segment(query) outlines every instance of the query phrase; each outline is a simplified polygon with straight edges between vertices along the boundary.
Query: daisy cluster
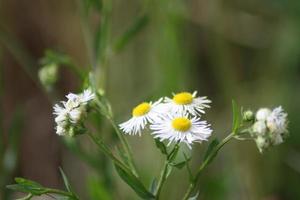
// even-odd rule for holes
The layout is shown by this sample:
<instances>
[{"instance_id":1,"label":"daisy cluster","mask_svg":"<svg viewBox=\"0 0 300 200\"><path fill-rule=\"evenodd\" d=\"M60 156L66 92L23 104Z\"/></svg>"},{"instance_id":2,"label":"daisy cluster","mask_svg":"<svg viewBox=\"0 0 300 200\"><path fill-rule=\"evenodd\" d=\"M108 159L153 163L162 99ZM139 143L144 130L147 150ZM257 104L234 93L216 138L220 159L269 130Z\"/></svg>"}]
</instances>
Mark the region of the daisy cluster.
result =
<instances>
[{"instance_id":1,"label":"daisy cluster","mask_svg":"<svg viewBox=\"0 0 300 200\"><path fill-rule=\"evenodd\" d=\"M94 98L95 98L95 94L89 89L83 91L83 93L77 94L69 93L71 94L66 95L67 101L61 101L61 105L57 104L53 107L54 111L53 113L56 117L55 116L56 128L56 133L59 135L65 135L74 136L76 133L76 129L78 130L83 127L81 125L83 120L86 116L89 105Z\"/></svg>"},{"instance_id":2,"label":"daisy cluster","mask_svg":"<svg viewBox=\"0 0 300 200\"><path fill-rule=\"evenodd\" d=\"M192 93L186 92L173 94L173 98L166 97L162 98L155 102L144 102L136 106L132 111L132 117L127 121L119 125L121 130L126 134L133 135L141 135L146 128L150 128L152 135L162 141L168 140L170 144L174 142L182 142L186 144L191 148L191 146L195 141L200 143L208 139L212 132L210 125L205 121L201 120L201 115L205 113L205 109L211 107L208 105L212 102L206 97L197 97L197 92Z\"/></svg>"},{"instance_id":3,"label":"daisy cluster","mask_svg":"<svg viewBox=\"0 0 300 200\"><path fill-rule=\"evenodd\" d=\"M287 113L285 113L281 106L271 110L267 108L262 108L257 111L255 119L255 122L252 127L252 137L254 137L257 145L258 149L262 152L266 149L271 146L277 145L282 143L287 136L288 134L287 125L288 127Z\"/></svg>"}]
</instances>

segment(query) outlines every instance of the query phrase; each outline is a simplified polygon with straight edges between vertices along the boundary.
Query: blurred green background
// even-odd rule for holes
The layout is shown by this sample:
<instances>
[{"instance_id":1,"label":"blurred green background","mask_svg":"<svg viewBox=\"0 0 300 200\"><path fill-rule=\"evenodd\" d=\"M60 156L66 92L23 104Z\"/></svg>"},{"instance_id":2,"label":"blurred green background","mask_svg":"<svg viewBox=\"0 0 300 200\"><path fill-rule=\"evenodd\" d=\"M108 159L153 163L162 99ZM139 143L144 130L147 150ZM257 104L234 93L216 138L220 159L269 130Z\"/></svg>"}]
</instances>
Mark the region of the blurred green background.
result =
<instances>
[{"instance_id":1,"label":"blurred green background","mask_svg":"<svg viewBox=\"0 0 300 200\"><path fill-rule=\"evenodd\" d=\"M37 181L46 186L62 188L62 182L58 169L59 165L63 167L81 199L137 199L136 195L115 173L112 165L101 155L91 158L87 158L93 151L85 137L80 135L80 150L76 141L64 141L55 134L52 112L52 103L63 99L65 94L71 91L79 91L81 81L67 68L60 68L58 82L51 94L44 91L38 81L37 73L40 66L39 61L44 55L45 49L52 49L66 54L79 66L87 70L95 65L92 50L97 41L89 35L97 32L98 24L106 21L109 27L104 35L108 37L97 47L101 50L104 42L112 43L134 23L142 19L143 26L124 48L116 53L109 54L109 61L105 62L106 70L100 70L95 76L105 77L105 85L101 83L113 107L117 122L125 121L129 117L132 107L142 101L168 95L173 92L197 90L200 96L208 96L214 103L205 118L212 124L214 131L212 138L223 138L230 129L231 123L231 100L235 99L243 108L256 110L260 107L274 107L281 104L289 114L289 123L290 136L285 143L261 155L252 141L232 141L223 149L214 163L209 167L201 178L199 199L212 200L240 199L245 200L300 200L300 125L299 121L300 105L300 2L296 0L229 0L225 1L219 0L131 0L127 1L115 0L102 2L111 2L112 6L111 12L104 19L99 0L46 0L42 1L26 0L0 0L0 106L0 200L14 199L16 195L5 189L5 185L12 183L15 176L20 176ZM141 137L128 137L144 181L148 186L153 176L158 176L162 163L162 157L148 134ZM163 199L180 199L187 186L186 172L177 170L170 178L163 190ZM193 147L193 169L197 168L208 143L204 143ZM103 137L113 142L112 129L102 121L101 128ZM85 17L85 12L90 13Z\"/></svg>"}]
</instances>

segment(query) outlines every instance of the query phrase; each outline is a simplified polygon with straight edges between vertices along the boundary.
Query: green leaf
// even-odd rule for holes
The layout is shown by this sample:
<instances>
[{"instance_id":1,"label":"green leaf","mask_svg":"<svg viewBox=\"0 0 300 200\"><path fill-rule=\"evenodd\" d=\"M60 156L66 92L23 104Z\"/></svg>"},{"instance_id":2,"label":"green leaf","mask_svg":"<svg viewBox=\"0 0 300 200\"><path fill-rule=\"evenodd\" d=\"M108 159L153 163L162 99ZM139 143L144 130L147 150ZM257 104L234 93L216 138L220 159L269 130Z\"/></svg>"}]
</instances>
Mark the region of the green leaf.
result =
<instances>
[{"instance_id":1,"label":"green leaf","mask_svg":"<svg viewBox=\"0 0 300 200\"><path fill-rule=\"evenodd\" d=\"M26 193L30 193L34 195L41 195L47 192L47 189L43 187L43 186L36 182L28 180L21 178L15 178L15 180L18 184L11 185L5 186L9 189Z\"/></svg>"},{"instance_id":2,"label":"green leaf","mask_svg":"<svg viewBox=\"0 0 300 200\"><path fill-rule=\"evenodd\" d=\"M89 178L88 176L87 187L90 199L94 199L99 200L103 199L106 200L112 200L112 194L110 189L109 191L109 186L101 181L101 180L94 176L90 176Z\"/></svg>"},{"instance_id":3,"label":"green leaf","mask_svg":"<svg viewBox=\"0 0 300 200\"><path fill-rule=\"evenodd\" d=\"M169 165L167 167L166 178L168 178L171 173L173 168L171 167L173 166Z\"/></svg>"},{"instance_id":4,"label":"green leaf","mask_svg":"<svg viewBox=\"0 0 300 200\"><path fill-rule=\"evenodd\" d=\"M150 192L154 193L156 191L157 183L158 183L156 178L154 178L151 183L150 188Z\"/></svg>"},{"instance_id":5,"label":"green leaf","mask_svg":"<svg viewBox=\"0 0 300 200\"><path fill-rule=\"evenodd\" d=\"M240 126L241 121L240 117L241 118L239 110L237 103L233 100L232 99L232 104L233 120L232 131L233 133L237 133L238 130Z\"/></svg>"},{"instance_id":6,"label":"green leaf","mask_svg":"<svg viewBox=\"0 0 300 200\"><path fill-rule=\"evenodd\" d=\"M209 145L204 156L203 160L205 161L208 157L213 151L213 150L219 143L218 139L214 139Z\"/></svg>"},{"instance_id":7,"label":"green leaf","mask_svg":"<svg viewBox=\"0 0 300 200\"><path fill-rule=\"evenodd\" d=\"M170 165L179 169L182 169L191 159L192 158L187 158L186 160L181 162L175 163L174 162L170 163Z\"/></svg>"},{"instance_id":8,"label":"green leaf","mask_svg":"<svg viewBox=\"0 0 300 200\"><path fill-rule=\"evenodd\" d=\"M155 139L155 141L156 147L160 149L161 153L167 155L167 149L164 143L159 140L160 139Z\"/></svg>"},{"instance_id":9,"label":"green leaf","mask_svg":"<svg viewBox=\"0 0 300 200\"><path fill-rule=\"evenodd\" d=\"M115 164L115 167L120 177L136 192L141 198L146 199L154 199L154 195L152 194L147 190L139 179L131 173L126 171Z\"/></svg>"},{"instance_id":10,"label":"green leaf","mask_svg":"<svg viewBox=\"0 0 300 200\"><path fill-rule=\"evenodd\" d=\"M59 167L60 172L64 182L64 184L67 190L68 191L72 193L72 189L67 177L61 167Z\"/></svg>"},{"instance_id":11,"label":"green leaf","mask_svg":"<svg viewBox=\"0 0 300 200\"><path fill-rule=\"evenodd\" d=\"M15 199L18 200L28 200L32 199L33 195L32 194L28 194L27 196L21 198Z\"/></svg>"},{"instance_id":12,"label":"green leaf","mask_svg":"<svg viewBox=\"0 0 300 200\"><path fill-rule=\"evenodd\" d=\"M197 199L199 195L199 191L198 191L195 196L189 198L188 200L197 200Z\"/></svg>"},{"instance_id":13,"label":"green leaf","mask_svg":"<svg viewBox=\"0 0 300 200\"><path fill-rule=\"evenodd\" d=\"M149 20L149 19L148 15L145 14L138 18L124 34L119 38L114 46L114 50L117 52L121 51L126 45L132 39L148 24Z\"/></svg>"},{"instance_id":14,"label":"green leaf","mask_svg":"<svg viewBox=\"0 0 300 200\"><path fill-rule=\"evenodd\" d=\"M168 154L167 159L170 163L171 162L174 161L180 148L179 144L176 144L171 152Z\"/></svg>"}]
</instances>

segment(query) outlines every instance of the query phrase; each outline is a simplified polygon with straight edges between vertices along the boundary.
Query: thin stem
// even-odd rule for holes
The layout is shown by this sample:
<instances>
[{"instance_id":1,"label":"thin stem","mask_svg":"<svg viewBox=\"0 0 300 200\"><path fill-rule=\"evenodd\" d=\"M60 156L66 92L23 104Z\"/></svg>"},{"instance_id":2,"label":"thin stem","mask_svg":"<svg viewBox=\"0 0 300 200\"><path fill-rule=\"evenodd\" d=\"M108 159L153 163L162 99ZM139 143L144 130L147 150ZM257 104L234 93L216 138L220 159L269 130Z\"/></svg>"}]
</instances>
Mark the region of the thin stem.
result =
<instances>
[{"instance_id":1,"label":"thin stem","mask_svg":"<svg viewBox=\"0 0 300 200\"><path fill-rule=\"evenodd\" d=\"M167 175L169 164L170 163L166 160L164 164L163 170L161 172L160 179L159 179L157 187L155 193L155 199L158 200L159 198L160 193L163 185L164 185L165 181L166 181Z\"/></svg>"},{"instance_id":2,"label":"thin stem","mask_svg":"<svg viewBox=\"0 0 300 200\"><path fill-rule=\"evenodd\" d=\"M110 150L103 142L103 141L96 138L92 133L88 132L87 133L87 134L91 139L99 148L105 155L112 159L115 164L119 167L126 171L131 171L128 167L121 162Z\"/></svg>"},{"instance_id":3,"label":"thin stem","mask_svg":"<svg viewBox=\"0 0 300 200\"><path fill-rule=\"evenodd\" d=\"M232 133L227 136L227 137L222 140L222 142L217 145L212 152L204 161L201 165L197 172L195 177L194 178L191 182L187 191L184 196L183 200L187 200L190 196L194 189L197 184L197 183L202 172L212 160L213 160L220 149L233 138L234 138L235 134L233 133Z\"/></svg>"},{"instance_id":4,"label":"thin stem","mask_svg":"<svg viewBox=\"0 0 300 200\"><path fill-rule=\"evenodd\" d=\"M79 200L79 198L75 195L71 193L55 189L47 189L47 193L58 194L64 196L72 197L73 198L77 200Z\"/></svg>"},{"instance_id":5,"label":"thin stem","mask_svg":"<svg viewBox=\"0 0 300 200\"><path fill-rule=\"evenodd\" d=\"M178 153L180 147L179 144L181 142L177 142L171 152L166 156L166 160L165 162L162 170L161 173L155 193L155 198L158 200L159 198L160 193L165 182L167 178L168 172L169 167L173 167L172 166L168 164L171 163L176 157Z\"/></svg>"},{"instance_id":6,"label":"thin stem","mask_svg":"<svg viewBox=\"0 0 300 200\"><path fill-rule=\"evenodd\" d=\"M128 163L134 174L135 175L138 177L138 175L135 164L133 158L132 152L127 140L126 139L122 133L120 131L117 125L110 116L108 119L115 130L116 133L120 140L124 150L127 156L129 163Z\"/></svg>"}]
</instances>

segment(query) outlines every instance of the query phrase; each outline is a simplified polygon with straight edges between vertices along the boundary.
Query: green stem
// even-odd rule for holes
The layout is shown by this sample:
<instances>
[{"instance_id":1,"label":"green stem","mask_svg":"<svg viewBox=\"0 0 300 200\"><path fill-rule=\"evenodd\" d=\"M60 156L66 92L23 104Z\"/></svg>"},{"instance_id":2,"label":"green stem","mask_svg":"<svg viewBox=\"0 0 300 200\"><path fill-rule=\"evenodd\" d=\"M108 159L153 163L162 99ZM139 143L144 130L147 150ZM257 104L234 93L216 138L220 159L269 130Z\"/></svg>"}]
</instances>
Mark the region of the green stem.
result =
<instances>
[{"instance_id":1,"label":"green stem","mask_svg":"<svg viewBox=\"0 0 300 200\"><path fill-rule=\"evenodd\" d=\"M194 178L191 182L187 191L184 196L183 200L187 200L188 199L195 188L195 186L196 186L200 176L202 172L207 166L215 157L216 155L223 146L227 143L233 138L234 138L235 134L233 133L232 133L227 136L227 137L222 140L222 142L217 145L212 152L204 161L201 165L197 172L195 177Z\"/></svg>"},{"instance_id":2,"label":"green stem","mask_svg":"<svg viewBox=\"0 0 300 200\"><path fill-rule=\"evenodd\" d=\"M181 142L177 142L176 144L170 153L166 156L166 160L165 162L162 170L161 173L155 193L155 198L158 200L159 198L160 193L165 182L167 178L168 170L169 167L173 167L168 164L172 162L173 162L177 155L180 147L179 144Z\"/></svg>"},{"instance_id":3,"label":"green stem","mask_svg":"<svg viewBox=\"0 0 300 200\"><path fill-rule=\"evenodd\" d=\"M87 133L87 134L91 139L99 148L105 155L112 159L115 164L119 167L128 172L129 171L131 171L128 167L121 162L110 150L104 143L102 140L96 138L92 133L88 132Z\"/></svg>"},{"instance_id":4,"label":"green stem","mask_svg":"<svg viewBox=\"0 0 300 200\"><path fill-rule=\"evenodd\" d=\"M160 193L163 186L167 178L167 174L169 165L169 162L166 160L164 164L163 170L161 172L160 179L159 179L157 187L154 196L155 194L155 199L158 200L159 198Z\"/></svg>"},{"instance_id":5,"label":"green stem","mask_svg":"<svg viewBox=\"0 0 300 200\"><path fill-rule=\"evenodd\" d=\"M137 171L133 158L132 152L127 140L126 139L124 136L124 134L120 132L120 130L117 125L110 116L108 119L115 130L116 133L121 142L121 143L126 154L129 162L128 163L133 172L135 176L139 177Z\"/></svg>"},{"instance_id":6,"label":"green stem","mask_svg":"<svg viewBox=\"0 0 300 200\"><path fill-rule=\"evenodd\" d=\"M46 193L57 194L64 196L72 197L73 198L77 200L79 200L79 199L76 195L72 193L59 190L55 189L47 189Z\"/></svg>"}]
</instances>

